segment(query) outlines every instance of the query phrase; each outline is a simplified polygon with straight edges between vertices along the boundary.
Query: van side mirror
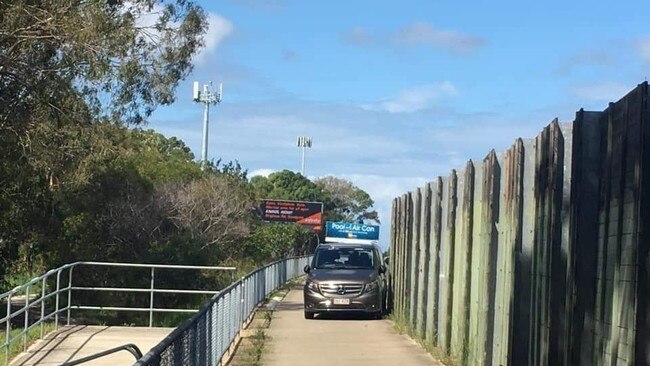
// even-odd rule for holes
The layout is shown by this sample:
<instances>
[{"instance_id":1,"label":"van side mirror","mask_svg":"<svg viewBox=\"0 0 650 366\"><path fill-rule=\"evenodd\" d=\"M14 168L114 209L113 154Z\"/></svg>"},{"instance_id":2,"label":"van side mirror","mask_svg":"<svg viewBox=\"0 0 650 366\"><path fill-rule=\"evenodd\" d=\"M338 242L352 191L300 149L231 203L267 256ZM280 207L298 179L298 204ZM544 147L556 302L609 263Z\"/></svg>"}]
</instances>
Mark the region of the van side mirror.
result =
<instances>
[{"instance_id":1,"label":"van side mirror","mask_svg":"<svg viewBox=\"0 0 650 366\"><path fill-rule=\"evenodd\" d=\"M384 265L380 265L378 268L378 270L379 274L383 274L386 273L386 266Z\"/></svg>"},{"instance_id":2,"label":"van side mirror","mask_svg":"<svg viewBox=\"0 0 650 366\"><path fill-rule=\"evenodd\" d=\"M308 274L311 270L311 267L308 265L306 265L303 270L304 270L304 272Z\"/></svg>"}]
</instances>

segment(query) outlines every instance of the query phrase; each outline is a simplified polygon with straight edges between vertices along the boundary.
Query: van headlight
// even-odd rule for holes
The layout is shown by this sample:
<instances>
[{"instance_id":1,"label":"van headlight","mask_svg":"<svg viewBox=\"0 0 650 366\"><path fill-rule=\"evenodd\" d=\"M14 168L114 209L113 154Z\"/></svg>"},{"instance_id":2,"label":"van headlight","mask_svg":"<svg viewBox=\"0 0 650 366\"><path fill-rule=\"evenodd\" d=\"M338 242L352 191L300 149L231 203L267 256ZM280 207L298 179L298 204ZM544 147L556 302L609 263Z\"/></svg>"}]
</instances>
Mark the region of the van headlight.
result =
<instances>
[{"instance_id":1,"label":"van headlight","mask_svg":"<svg viewBox=\"0 0 650 366\"><path fill-rule=\"evenodd\" d=\"M310 290L318 292L319 290L318 283L308 280L306 281L306 285Z\"/></svg>"},{"instance_id":2,"label":"van headlight","mask_svg":"<svg viewBox=\"0 0 650 366\"><path fill-rule=\"evenodd\" d=\"M366 293L375 291L379 289L379 280L376 280L365 284L364 292L366 292Z\"/></svg>"}]
</instances>

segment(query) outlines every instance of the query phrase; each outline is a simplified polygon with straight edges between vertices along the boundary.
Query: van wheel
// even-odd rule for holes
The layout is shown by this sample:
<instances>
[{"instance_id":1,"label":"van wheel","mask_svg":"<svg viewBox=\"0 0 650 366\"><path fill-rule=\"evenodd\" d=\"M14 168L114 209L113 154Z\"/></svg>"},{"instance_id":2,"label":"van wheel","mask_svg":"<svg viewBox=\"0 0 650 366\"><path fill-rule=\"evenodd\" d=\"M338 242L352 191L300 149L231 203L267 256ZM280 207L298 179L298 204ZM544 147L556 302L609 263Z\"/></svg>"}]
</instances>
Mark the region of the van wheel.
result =
<instances>
[{"instance_id":1,"label":"van wheel","mask_svg":"<svg viewBox=\"0 0 650 366\"><path fill-rule=\"evenodd\" d=\"M307 319L314 319L315 314L316 313L310 312L305 311L304 314L304 318Z\"/></svg>"}]
</instances>

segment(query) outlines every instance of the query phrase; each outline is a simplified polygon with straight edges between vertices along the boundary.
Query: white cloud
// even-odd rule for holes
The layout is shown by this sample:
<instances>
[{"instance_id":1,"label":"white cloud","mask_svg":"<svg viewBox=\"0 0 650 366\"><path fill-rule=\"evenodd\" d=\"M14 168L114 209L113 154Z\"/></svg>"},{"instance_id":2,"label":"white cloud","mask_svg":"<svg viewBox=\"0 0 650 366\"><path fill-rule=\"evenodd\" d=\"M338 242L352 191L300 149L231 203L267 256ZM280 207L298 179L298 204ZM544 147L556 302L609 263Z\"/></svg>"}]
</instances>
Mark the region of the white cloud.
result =
<instances>
[{"instance_id":1,"label":"white cloud","mask_svg":"<svg viewBox=\"0 0 650 366\"><path fill-rule=\"evenodd\" d=\"M463 33L453 30L447 30L439 29L427 23L414 23L397 30L393 35L394 41L402 45L422 45L444 49L453 54L468 54L482 46L487 42L484 38Z\"/></svg>"},{"instance_id":2,"label":"white cloud","mask_svg":"<svg viewBox=\"0 0 650 366\"><path fill-rule=\"evenodd\" d=\"M205 44L203 49L195 56L195 63L200 64L206 62L209 56L212 55L225 38L234 31L234 26L232 22L218 14L209 12L207 16L208 26L207 32L204 36L204 40Z\"/></svg>"},{"instance_id":3,"label":"white cloud","mask_svg":"<svg viewBox=\"0 0 650 366\"><path fill-rule=\"evenodd\" d=\"M267 168L261 168L263 169L258 169L254 170L248 174L249 177L260 176L267 177L271 174L275 172L276 172L276 170Z\"/></svg>"},{"instance_id":4,"label":"white cloud","mask_svg":"<svg viewBox=\"0 0 650 366\"><path fill-rule=\"evenodd\" d=\"M605 82L603 83L598 83L578 85L571 88L571 92L576 96L585 100L606 102L618 100L633 88L628 85L616 82Z\"/></svg>"},{"instance_id":5,"label":"white cloud","mask_svg":"<svg viewBox=\"0 0 650 366\"><path fill-rule=\"evenodd\" d=\"M420 86L412 88L401 90L395 98L381 101L377 103L362 105L362 108L369 110L377 110L386 111L392 113L410 113L431 108L437 105L441 99L458 95L458 90L450 81L445 81L436 84Z\"/></svg>"},{"instance_id":6,"label":"white cloud","mask_svg":"<svg viewBox=\"0 0 650 366\"><path fill-rule=\"evenodd\" d=\"M204 36L204 46L194 58L195 63L199 64L206 61L207 57L214 53L214 52L224 39L234 31L234 26L231 21L216 13L208 12L207 15L208 28ZM160 37L160 33L154 27L165 10L160 4L156 4L149 10L142 5L135 5L131 2L126 2L124 6L124 11L129 11L134 14L136 27L140 28L143 33L143 37L154 40ZM171 23L176 28L181 24L179 23Z\"/></svg>"}]
</instances>

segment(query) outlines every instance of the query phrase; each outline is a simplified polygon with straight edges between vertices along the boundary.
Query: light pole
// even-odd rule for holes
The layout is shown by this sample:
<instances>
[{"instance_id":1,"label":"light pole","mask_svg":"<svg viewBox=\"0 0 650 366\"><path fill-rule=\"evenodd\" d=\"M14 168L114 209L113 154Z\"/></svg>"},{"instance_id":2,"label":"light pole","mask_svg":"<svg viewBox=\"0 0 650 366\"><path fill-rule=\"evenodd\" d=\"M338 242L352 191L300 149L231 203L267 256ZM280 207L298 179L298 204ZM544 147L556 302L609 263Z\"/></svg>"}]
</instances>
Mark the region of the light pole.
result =
<instances>
[{"instance_id":1,"label":"light pole","mask_svg":"<svg viewBox=\"0 0 650 366\"><path fill-rule=\"evenodd\" d=\"M203 90L199 90L199 82L195 81L193 85L193 102L202 103L206 106L204 108L203 131L202 146L201 169L204 170L207 165L208 139L209 111L210 104L217 104L221 102L222 98L222 84L219 84L219 91L212 91L212 82L203 85Z\"/></svg>"},{"instance_id":2,"label":"light pole","mask_svg":"<svg viewBox=\"0 0 650 366\"><path fill-rule=\"evenodd\" d=\"M305 153L307 148L311 148L312 146L312 139L311 137L303 136L299 136L297 139L297 146L302 148L302 158L301 169L301 173L304 177L305 165Z\"/></svg>"}]
</instances>

